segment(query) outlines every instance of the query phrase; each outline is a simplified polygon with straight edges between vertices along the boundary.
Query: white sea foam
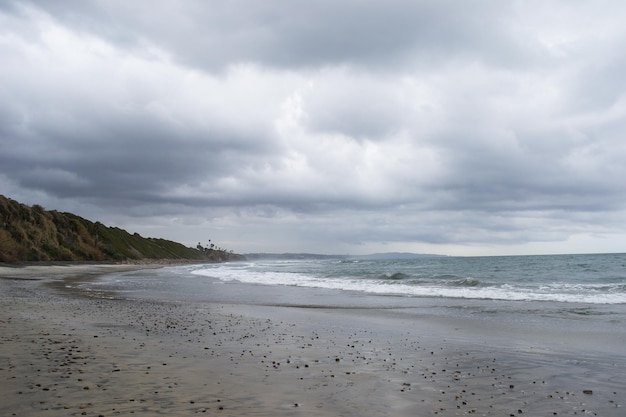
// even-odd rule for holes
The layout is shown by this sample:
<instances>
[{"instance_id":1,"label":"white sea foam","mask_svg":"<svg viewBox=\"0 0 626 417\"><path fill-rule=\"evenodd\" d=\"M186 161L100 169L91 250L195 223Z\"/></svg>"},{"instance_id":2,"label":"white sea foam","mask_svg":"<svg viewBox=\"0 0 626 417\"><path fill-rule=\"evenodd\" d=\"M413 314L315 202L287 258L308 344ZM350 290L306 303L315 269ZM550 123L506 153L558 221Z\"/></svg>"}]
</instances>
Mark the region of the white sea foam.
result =
<instances>
[{"instance_id":1,"label":"white sea foam","mask_svg":"<svg viewBox=\"0 0 626 417\"><path fill-rule=\"evenodd\" d=\"M498 285L491 283L486 284L470 277L459 280L450 279L426 280L365 279L361 277L349 276L323 276L310 273L280 271L285 264L263 264L263 268L259 271L259 264L224 264L215 266L204 267L190 271L196 275L212 277L224 282L235 281L249 284L290 286L364 292L370 294L418 297L438 297L519 301L549 301L598 304L617 304L626 303L626 293L622 291L612 291L609 284L583 284L551 283L533 286L508 283Z\"/></svg>"}]
</instances>

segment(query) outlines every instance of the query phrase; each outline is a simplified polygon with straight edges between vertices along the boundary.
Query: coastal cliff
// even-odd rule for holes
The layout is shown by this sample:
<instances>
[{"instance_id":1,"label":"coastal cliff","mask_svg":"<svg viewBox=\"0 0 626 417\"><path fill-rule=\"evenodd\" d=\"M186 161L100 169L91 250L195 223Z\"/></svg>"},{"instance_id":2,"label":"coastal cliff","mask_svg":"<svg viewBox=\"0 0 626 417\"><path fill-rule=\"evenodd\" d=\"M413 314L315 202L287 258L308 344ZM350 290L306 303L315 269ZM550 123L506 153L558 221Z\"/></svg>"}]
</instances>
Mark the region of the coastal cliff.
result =
<instances>
[{"instance_id":1,"label":"coastal cliff","mask_svg":"<svg viewBox=\"0 0 626 417\"><path fill-rule=\"evenodd\" d=\"M0 262L72 261L153 261L157 260L221 262L243 260L244 256L224 250L191 248L179 243L159 238L145 238L136 233L131 234L125 230L115 227L109 227L99 222L93 222L71 213L48 211L39 205L29 206L0 195Z\"/></svg>"}]
</instances>

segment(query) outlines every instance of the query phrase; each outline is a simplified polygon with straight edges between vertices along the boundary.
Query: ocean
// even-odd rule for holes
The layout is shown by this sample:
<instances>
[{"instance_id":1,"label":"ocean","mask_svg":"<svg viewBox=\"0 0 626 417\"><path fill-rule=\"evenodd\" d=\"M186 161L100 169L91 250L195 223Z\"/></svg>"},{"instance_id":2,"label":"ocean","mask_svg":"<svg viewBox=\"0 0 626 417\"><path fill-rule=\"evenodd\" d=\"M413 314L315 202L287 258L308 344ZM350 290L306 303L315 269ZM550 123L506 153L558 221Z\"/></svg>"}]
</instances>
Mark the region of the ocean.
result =
<instances>
[{"instance_id":1,"label":"ocean","mask_svg":"<svg viewBox=\"0 0 626 417\"><path fill-rule=\"evenodd\" d=\"M470 316L478 319L508 321L519 323L551 323L555 326L562 326L575 321L576 325L610 332L614 328L621 333L626 319L626 254L603 254L581 255L563 255L483 257L428 257L413 259L380 259L376 260L350 259L259 260L244 262L174 266L156 270L143 270L105 276L98 280L73 284L95 296L108 297L143 298L181 302L211 302L256 305L331 308L375 308L401 311L405 314L444 316Z\"/></svg>"},{"instance_id":2,"label":"ocean","mask_svg":"<svg viewBox=\"0 0 626 417\"><path fill-rule=\"evenodd\" d=\"M238 282L261 285L276 285L353 291L382 296L439 297L462 299L484 299L518 301L545 301L602 304L617 304L626 303L626 254L610 255L574 255L460 258L462 257L434 257L406 260L350 260L259 261L237 264L224 264L190 268L191 274L215 278L225 282Z\"/></svg>"}]
</instances>

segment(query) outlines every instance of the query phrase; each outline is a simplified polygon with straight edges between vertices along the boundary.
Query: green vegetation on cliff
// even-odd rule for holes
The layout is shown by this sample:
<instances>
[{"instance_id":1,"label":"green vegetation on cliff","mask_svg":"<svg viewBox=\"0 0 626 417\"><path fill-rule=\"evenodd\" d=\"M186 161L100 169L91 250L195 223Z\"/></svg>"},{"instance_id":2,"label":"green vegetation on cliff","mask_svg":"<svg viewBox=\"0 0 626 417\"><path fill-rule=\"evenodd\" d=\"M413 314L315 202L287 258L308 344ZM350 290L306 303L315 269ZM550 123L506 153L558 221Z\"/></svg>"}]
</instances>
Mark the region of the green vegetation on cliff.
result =
<instances>
[{"instance_id":1,"label":"green vegetation on cliff","mask_svg":"<svg viewBox=\"0 0 626 417\"><path fill-rule=\"evenodd\" d=\"M223 250L209 249L201 250L187 247L179 243L163 239L153 238L145 238L136 233L131 234L124 230L116 227L108 227L99 222L95 223L73 214L54 211L47 211L39 205L28 206L0 195L0 262L47 261L117 261L140 260L188 260L214 262L242 260L244 256Z\"/></svg>"}]
</instances>

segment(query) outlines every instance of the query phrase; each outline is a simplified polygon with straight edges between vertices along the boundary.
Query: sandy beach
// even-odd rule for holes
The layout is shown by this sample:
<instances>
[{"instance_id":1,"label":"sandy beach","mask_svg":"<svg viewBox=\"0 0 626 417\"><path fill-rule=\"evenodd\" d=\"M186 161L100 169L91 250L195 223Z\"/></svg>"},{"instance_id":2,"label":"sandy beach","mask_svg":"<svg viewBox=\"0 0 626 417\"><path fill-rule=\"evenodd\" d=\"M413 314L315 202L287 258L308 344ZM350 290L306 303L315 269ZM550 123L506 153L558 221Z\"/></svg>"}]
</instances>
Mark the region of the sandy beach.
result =
<instances>
[{"instance_id":1,"label":"sandy beach","mask_svg":"<svg viewBox=\"0 0 626 417\"><path fill-rule=\"evenodd\" d=\"M591 335L565 329L551 330L516 327L495 327L490 323L438 317L408 315L401 309L326 308L240 303L188 303L125 299L121 296L83 293L68 284L75 280L93 279L99 274L148 267L136 265L100 265L0 267L0 413L4 416L93 416L148 415L187 416L197 414L232 416L450 416L473 415L496 416L623 416L626 381L626 356L623 352L623 335Z\"/></svg>"}]
</instances>

